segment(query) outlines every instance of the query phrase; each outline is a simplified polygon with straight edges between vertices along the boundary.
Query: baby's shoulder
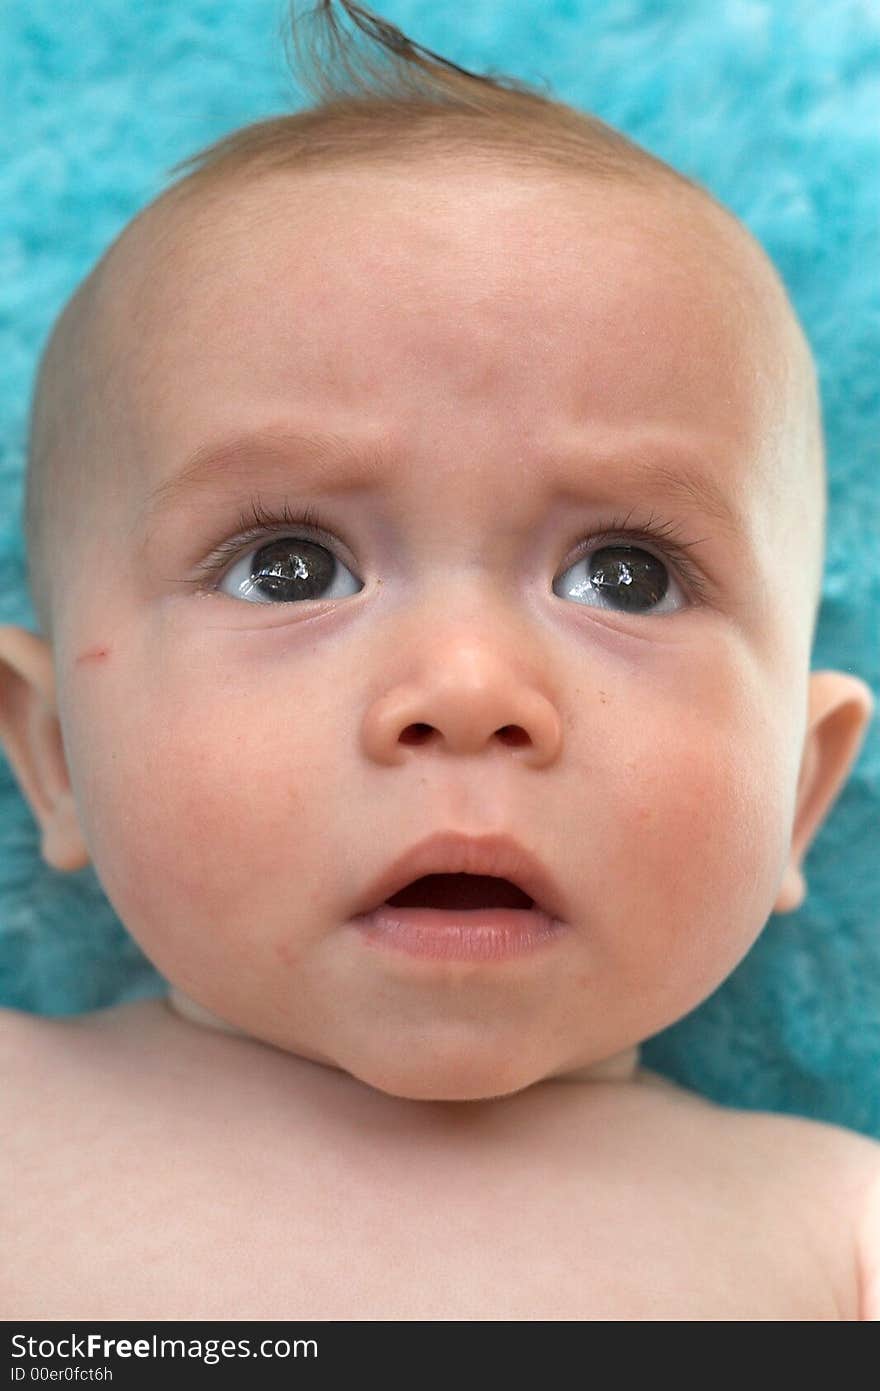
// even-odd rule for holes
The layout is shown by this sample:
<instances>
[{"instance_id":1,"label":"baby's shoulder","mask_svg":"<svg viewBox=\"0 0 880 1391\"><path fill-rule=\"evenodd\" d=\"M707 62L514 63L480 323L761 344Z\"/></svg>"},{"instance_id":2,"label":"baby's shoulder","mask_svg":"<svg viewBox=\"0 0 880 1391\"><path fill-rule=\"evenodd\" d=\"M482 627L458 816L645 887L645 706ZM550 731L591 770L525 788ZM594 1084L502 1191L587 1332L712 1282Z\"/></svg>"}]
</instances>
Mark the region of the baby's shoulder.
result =
<instances>
[{"instance_id":1,"label":"baby's shoulder","mask_svg":"<svg viewBox=\"0 0 880 1391\"><path fill-rule=\"evenodd\" d=\"M756 1183L779 1182L792 1188L792 1196L825 1201L832 1207L865 1203L880 1179L880 1142L841 1125L794 1115L720 1105L657 1077L658 1090L654 1094L661 1102L658 1119L670 1124L673 1132L692 1139L702 1133L706 1147L718 1157L727 1152L746 1180Z\"/></svg>"},{"instance_id":2,"label":"baby's shoulder","mask_svg":"<svg viewBox=\"0 0 880 1391\"><path fill-rule=\"evenodd\" d=\"M756 1111L731 1110L727 1114L727 1129L739 1131L741 1151L746 1164L771 1165L805 1196L822 1195L833 1209L845 1205L858 1207L864 1203L880 1178L880 1142L838 1124L793 1115Z\"/></svg>"},{"instance_id":3,"label":"baby's shoulder","mask_svg":"<svg viewBox=\"0 0 880 1391\"><path fill-rule=\"evenodd\" d=\"M804 1121L811 1134L810 1154L811 1176L817 1188L822 1180L818 1171L827 1156L828 1171L823 1180L830 1211L839 1213L841 1221L851 1221L854 1233L858 1274L860 1319L880 1322L880 1142L837 1126Z\"/></svg>"},{"instance_id":4,"label":"baby's shoulder","mask_svg":"<svg viewBox=\"0 0 880 1391\"><path fill-rule=\"evenodd\" d=\"M54 1019L11 1008L0 1008L0 1076L6 1101L13 1100L18 1094L26 1094L30 1085L35 1079L35 1069L41 1071L45 1058L58 1048L58 1030Z\"/></svg>"},{"instance_id":5,"label":"baby's shoulder","mask_svg":"<svg viewBox=\"0 0 880 1391\"><path fill-rule=\"evenodd\" d=\"M135 1022L144 1017L143 1006L132 1005L69 1016L43 1016L15 1009L0 1008L0 1076L2 1080L4 1129L18 1126L21 1136L40 1129L47 1117L59 1118L75 1114L84 1102L101 1098L116 1071L124 1035L120 1027L130 1014Z\"/></svg>"},{"instance_id":6,"label":"baby's shoulder","mask_svg":"<svg viewBox=\"0 0 880 1391\"><path fill-rule=\"evenodd\" d=\"M24 1072L30 1073L30 1069L41 1064L46 1055L63 1050L65 1035L70 1028L79 1026L81 1032L83 1023L96 1016L83 1015L73 1016L46 1016L8 1007L0 1007L0 1067L5 1085L17 1082Z\"/></svg>"},{"instance_id":7,"label":"baby's shoulder","mask_svg":"<svg viewBox=\"0 0 880 1391\"><path fill-rule=\"evenodd\" d=\"M834 1124L791 1117L768 1117L777 1123L766 1134L779 1136L781 1145L788 1147L793 1157L796 1147L800 1150L798 1160L790 1165L804 1203L824 1207L826 1218L842 1232L852 1231L858 1272L860 1319L880 1322L880 1142Z\"/></svg>"},{"instance_id":8,"label":"baby's shoulder","mask_svg":"<svg viewBox=\"0 0 880 1391\"><path fill-rule=\"evenodd\" d=\"M690 1133L692 1143L698 1130L702 1131L707 1161L712 1155L720 1172L731 1163L744 1190L767 1194L773 1206L785 1205L813 1249L853 1253L858 1271L860 1318L880 1321L880 1142L836 1124L797 1116L719 1106L687 1092L666 1091L665 1100L678 1121L671 1129ZM696 1130L690 1129L699 1116Z\"/></svg>"},{"instance_id":9,"label":"baby's shoulder","mask_svg":"<svg viewBox=\"0 0 880 1391\"><path fill-rule=\"evenodd\" d=\"M15 1009L3 1008L0 1012L0 1082L3 1098L1 1127L5 1135L16 1135L20 1144L25 1144L28 1135L40 1129L44 1116L54 1110L60 1097L64 1097L66 1103L75 1102L79 1078L85 1083L86 1073L74 1065L65 1046L65 1020L36 1015Z\"/></svg>"}]
</instances>

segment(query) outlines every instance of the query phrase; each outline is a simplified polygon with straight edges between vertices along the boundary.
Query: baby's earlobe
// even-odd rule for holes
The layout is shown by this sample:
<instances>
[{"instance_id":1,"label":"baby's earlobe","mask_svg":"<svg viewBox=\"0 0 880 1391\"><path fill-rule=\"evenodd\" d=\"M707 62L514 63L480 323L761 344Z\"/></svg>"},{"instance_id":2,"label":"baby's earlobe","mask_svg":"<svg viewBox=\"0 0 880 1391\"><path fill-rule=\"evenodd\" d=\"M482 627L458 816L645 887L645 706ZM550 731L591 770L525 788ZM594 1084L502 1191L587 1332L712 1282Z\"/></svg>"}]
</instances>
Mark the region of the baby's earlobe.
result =
<instances>
[{"instance_id":1,"label":"baby's earlobe","mask_svg":"<svg viewBox=\"0 0 880 1391\"><path fill-rule=\"evenodd\" d=\"M88 866L91 858L82 836L74 799L72 793L66 793L57 798L50 816L43 820L41 851L43 861L58 872L73 872Z\"/></svg>"},{"instance_id":2,"label":"baby's earlobe","mask_svg":"<svg viewBox=\"0 0 880 1391\"><path fill-rule=\"evenodd\" d=\"M776 914L783 914L795 911L803 905L807 892L807 886L802 870L790 862L785 871L772 911Z\"/></svg>"}]
</instances>

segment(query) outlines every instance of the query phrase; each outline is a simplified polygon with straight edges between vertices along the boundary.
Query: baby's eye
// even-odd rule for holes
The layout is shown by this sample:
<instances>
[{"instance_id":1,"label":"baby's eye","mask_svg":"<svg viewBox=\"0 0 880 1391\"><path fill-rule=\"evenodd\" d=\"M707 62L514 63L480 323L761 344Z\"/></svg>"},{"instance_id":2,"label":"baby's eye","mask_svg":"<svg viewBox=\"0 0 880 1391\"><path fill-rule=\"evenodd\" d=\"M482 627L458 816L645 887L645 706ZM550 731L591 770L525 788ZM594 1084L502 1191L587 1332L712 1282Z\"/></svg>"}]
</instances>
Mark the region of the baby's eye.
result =
<instances>
[{"instance_id":1,"label":"baby's eye","mask_svg":"<svg viewBox=\"0 0 880 1391\"><path fill-rule=\"evenodd\" d=\"M671 612L667 601L670 583L682 593L663 561L639 547L620 544L602 546L579 560L554 582L553 593L580 601L591 607L609 608L614 611L641 614Z\"/></svg>"},{"instance_id":2,"label":"baby's eye","mask_svg":"<svg viewBox=\"0 0 880 1391\"><path fill-rule=\"evenodd\" d=\"M218 587L234 596L269 604L306 600L343 598L358 592L359 582L329 549L315 541L304 538L280 537L247 552L227 570Z\"/></svg>"}]
</instances>

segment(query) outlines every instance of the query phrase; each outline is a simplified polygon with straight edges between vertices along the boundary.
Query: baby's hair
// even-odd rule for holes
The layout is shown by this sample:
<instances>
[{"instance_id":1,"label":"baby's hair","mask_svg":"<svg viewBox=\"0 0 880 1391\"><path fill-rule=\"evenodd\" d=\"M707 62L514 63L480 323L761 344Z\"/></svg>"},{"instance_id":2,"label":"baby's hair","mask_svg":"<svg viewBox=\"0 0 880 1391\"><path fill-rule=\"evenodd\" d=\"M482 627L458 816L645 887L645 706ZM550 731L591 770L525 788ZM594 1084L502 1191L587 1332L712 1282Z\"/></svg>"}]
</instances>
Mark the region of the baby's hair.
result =
<instances>
[{"instance_id":1,"label":"baby's hair","mask_svg":"<svg viewBox=\"0 0 880 1391\"><path fill-rule=\"evenodd\" d=\"M643 185L660 178L711 196L704 189L595 116L570 107L520 79L497 73L475 74L408 38L399 28L349 0L321 0L299 19L293 2L281 35L297 83L315 103L302 111L249 124L172 166L169 175L187 171L180 187L195 190L233 175L344 164L397 169L407 155L422 163L426 155L487 160L520 171L566 171L616 183L625 177ZM356 46L356 34L340 28L338 8L375 44L376 52ZM313 21L309 43L301 32L302 18Z\"/></svg>"}]
</instances>

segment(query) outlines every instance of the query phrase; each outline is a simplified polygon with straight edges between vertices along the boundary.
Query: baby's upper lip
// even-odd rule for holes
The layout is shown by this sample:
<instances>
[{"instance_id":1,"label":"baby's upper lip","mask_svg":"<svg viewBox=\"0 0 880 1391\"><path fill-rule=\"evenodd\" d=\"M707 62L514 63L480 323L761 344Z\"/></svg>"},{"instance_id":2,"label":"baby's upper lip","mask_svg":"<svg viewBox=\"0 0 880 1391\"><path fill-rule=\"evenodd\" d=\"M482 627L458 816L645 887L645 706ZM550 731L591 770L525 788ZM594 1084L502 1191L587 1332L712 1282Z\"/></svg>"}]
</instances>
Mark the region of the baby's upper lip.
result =
<instances>
[{"instance_id":1,"label":"baby's upper lip","mask_svg":"<svg viewBox=\"0 0 880 1391\"><path fill-rule=\"evenodd\" d=\"M368 886L356 916L369 913L416 879L426 875L443 873L485 875L508 879L532 898L538 909L561 921L566 919L566 907L559 888L548 870L534 854L508 834L490 834L474 837L451 831L439 831L404 852Z\"/></svg>"}]
</instances>

